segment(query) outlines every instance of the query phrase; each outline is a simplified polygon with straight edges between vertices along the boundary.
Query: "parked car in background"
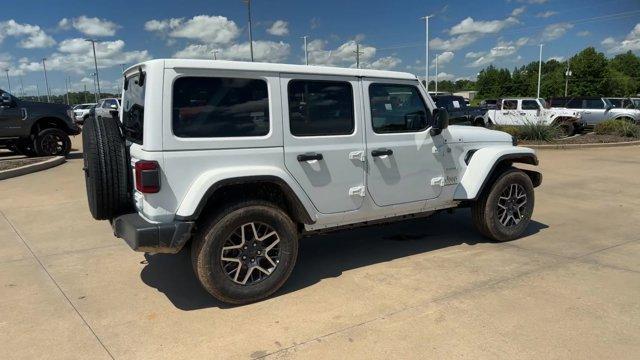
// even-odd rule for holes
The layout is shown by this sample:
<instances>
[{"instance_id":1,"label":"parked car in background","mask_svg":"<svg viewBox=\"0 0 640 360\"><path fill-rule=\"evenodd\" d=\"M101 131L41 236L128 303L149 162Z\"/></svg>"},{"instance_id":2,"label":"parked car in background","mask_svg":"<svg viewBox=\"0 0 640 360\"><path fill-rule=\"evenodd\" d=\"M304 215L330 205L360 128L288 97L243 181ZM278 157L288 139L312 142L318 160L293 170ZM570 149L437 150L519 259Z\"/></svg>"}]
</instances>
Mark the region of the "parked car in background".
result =
<instances>
[{"instance_id":1,"label":"parked car in background","mask_svg":"<svg viewBox=\"0 0 640 360\"><path fill-rule=\"evenodd\" d=\"M615 108L628 109L640 109L640 98L633 98L609 97L611 98L606 98Z\"/></svg>"},{"instance_id":2,"label":"parked car in background","mask_svg":"<svg viewBox=\"0 0 640 360\"><path fill-rule=\"evenodd\" d=\"M97 105L94 103L87 103L83 104L79 104L74 106L73 108L74 118L75 122L79 124L83 124L88 117L91 110L91 108L95 107Z\"/></svg>"},{"instance_id":3,"label":"parked car in background","mask_svg":"<svg viewBox=\"0 0 640 360\"><path fill-rule=\"evenodd\" d=\"M541 98L508 98L502 100L498 109L488 110L485 117L485 124L508 125L523 125L532 123L536 124L553 125L561 127L566 135L571 135L582 130L583 126L581 119L581 112L572 110L559 108L549 108L545 100Z\"/></svg>"},{"instance_id":4,"label":"parked car in background","mask_svg":"<svg viewBox=\"0 0 640 360\"><path fill-rule=\"evenodd\" d=\"M501 104L501 100L499 99L485 99L480 102L480 107L482 108L489 109L494 110L492 109L497 109L499 104Z\"/></svg>"},{"instance_id":5,"label":"parked car in background","mask_svg":"<svg viewBox=\"0 0 640 360\"><path fill-rule=\"evenodd\" d=\"M125 71L122 117L121 121L102 117L86 123L83 133L86 188L90 212L96 220L110 220L116 236L124 239L134 251L176 253L189 244L194 272L204 288L217 299L232 304L251 303L271 295L285 283L296 262L299 238L317 233L417 217L425 217L442 210L459 207L471 207L471 220L482 235L501 242L521 237L530 222L534 207L534 188L541 183L541 173L515 167L514 163L539 164L534 149L516 146L510 134L481 128L448 125L448 111L436 107L414 74L378 70L206 60L158 59L138 64ZM165 269L166 276L172 278L172 269Z\"/></svg>"},{"instance_id":6,"label":"parked car in background","mask_svg":"<svg viewBox=\"0 0 640 360\"><path fill-rule=\"evenodd\" d=\"M119 111L120 107L120 99L114 98L106 98L101 100L100 100L97 106L95 106L95 118L118 118Z\"/></svg>"},{"instance_id":7,"label":"parked car in background","mask_svg":"<svg viewBox=\"0 0 640 360\"><path fill-rule=\"evenodd\" d=\"M563 107L568 109L579 110L582 112L582 119L586 127L592 127L603 121L611 119L618 119L625 120L636 123L640 122L640 110L634 109L616 108L608 99L601 97L574 97L572 98L558 98L552 99L551 104L558 107Z\"/></svg>"},{"instance_id":8,"label":"parked car in background","mask_svg":"<svg viewBox=\"0 0 640 360\"><path fill-rule=\"evenodd\" d=\"M0 89L0 146L6 147L18 153L29 156L48 156L59 155L66 156L71 148L70 135L76 135L80 133L80 129L73 120L74 114L69 105L35 102L22 100Z\"/></svg>"},{"instance_id":9,"label":"parked car in background","mask_svg":"<svg viewBox=\"0 0 640 360\"><path fill-rule=\"evenodd\" d=\"M451 124L481 126L485 126L485 121L484 117L487 110L477 107L470 107L463 97L451 95L442 95L438 96L432 96L432 98L436 104L436 107L448 109L450 121Z\"/></svg>"}]
</instances>

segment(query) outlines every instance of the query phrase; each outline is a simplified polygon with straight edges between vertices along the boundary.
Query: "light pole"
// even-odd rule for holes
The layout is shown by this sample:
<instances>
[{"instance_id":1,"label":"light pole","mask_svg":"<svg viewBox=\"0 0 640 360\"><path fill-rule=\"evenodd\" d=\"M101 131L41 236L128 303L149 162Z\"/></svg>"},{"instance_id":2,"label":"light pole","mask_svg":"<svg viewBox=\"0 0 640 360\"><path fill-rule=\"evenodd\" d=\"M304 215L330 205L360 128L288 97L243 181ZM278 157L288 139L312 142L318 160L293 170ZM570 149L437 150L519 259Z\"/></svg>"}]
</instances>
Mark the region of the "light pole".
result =
<instances>
[{"instance_id":1,"label":"light pole","mask_svg":"<svg viewBox=\"0 0 640 360\"><path fill-rule=\"evenodd\" d=\"M429 18L433 17L431 15L420 18L425 20L425 87L428 93L429 83Z\"/></svg>"},{"instance_id":2,"label":"light pole","mask_svg":"<svg viewBox=\"0 0 640 360\"><path fill-rule=\"evenodd\" d=\"M538 76L537 93L536 97L539 98L540 98L541 77L541 72L542 54L542 50L543 44L540 44L539 47L540 47L539 54L539 63Z\"/></svg>"},{"instance_id":3,"label":"light pole","mask_svg":"<svg viewBox=\"0 0 640 360\"><path fill-rule=\"evenodd\" d=\"M360 69L360 55L364 53L359 50L359 43L356 42L356 51L353 52L356 54L356 68Z\"/></svg>"},{"instance_id":4,"label":"light pole","mask_svg":"<svg viewBox=\"0 0 640 360\"><path fill-rule=\"evenodd\" d=\"M41 101L40 95L39 88L38 84L36 82L36 93L38 101Z\"/></svg>"},{"instance_id":5,"label":"light pole","mask_svg":"<svg viewBox=\"0 0 640 360\"><path fill-rule=\"evenodd\" d=\"M95 43L99 41L98 40L92 39L85 39L85 41L90 42L92 43L93 53L94 58L95 76L95 81L97 85L98 97L101 93L100 88L99 77L98 73L97 60L95 47ZM96 98L96 103L98 99L99 98Z\"/></svg>"},{"instance_id":6,"label":"light pole","mask_svg":"<svg viewBox=\"0 0 640 360\"><path fill-rule=\"evenodd\" d=\"M250 53L252 63L254 61L253 44L252 30L251 9L251 0L245 0L243 1L247 4L248 16L248 26L250 42Z\"/></svg>"},{"instance_id":7,"label":"light pole","mask_svg":"<svg viewBox=\"0 0 640 360\"><path fill-rule=\"evenodd\" d=\"M438 88L438 55L436 52L435 61L435 90L437 96Z\"/></svg>"},{"instance_id":8,"label":"light pole","mask_svg":"<svg viewBox=\"0 0 640 360\"><path fill-rule=\"evenodd\" d=\"M565 85L565 91L564 96L567 97L568 91L568 82L569 78L572 74L571 70L570 69L570 59L567 59L567 69L565 74L566 78Z\"/></svg>"},{"instance_id":9,"label":"light pole","mask_svg":"<svg viewBox=\"0 0 640 360\"><path fill-rule=\"evenodd\" d=\"M11 93L11 85L9 75L9 69L5 69L8 85L8 92Z\"/></svg>"},{"instance_id":10,"label":"light pole","mask_svg":"<svg viewBox=\"0 0 640 360\"><path fill-rule=\"evenodd\" d=\"M217 49L213 50L213 59L216 60L217 60L217 54L219 51L220 50Z\"/></svg>"},{"instance_id":11,"label":"light pole","mask_svg":"<svg viewBox=\"0 0 640 360\"><path fill-rule=\"evenodd\" d=\"M69 92L68 77L65 77L65 83L66 95L67 105L70 105L69 96Z\"/></svg>"},{"instance_id":12,"label":"light pole","mask_svg":"<svg viewBox=\"0 0 640 360\"><path fill-rule=\"evenodd\" d=\"M309 65L308 60L308 53L307 40L308 36L302 36L302 37L304 40L304 45L305 61L305 65Z\"/></svg>"},{"instance_id":13,"label":"light pole","mask_svg":"<svg viewBox=\"0 0 640 360\"><path fill-rule=\"evenodd\" d=\"M47 102L50 102L50 91L48 83L47 73L46 68L46 58L43 58L42 60L44 72L45 82L46 89L47 95Z\"/></svg>"},{"instance_id":14,"label":"light pole","mask_svg":"<svg viewBox=\"0 0 640 360\"><path fill-rule=\"evenodd\" d=\"M22 97L25 97L26 95L24 89L23 81L22 76L21 74L19 77L20 81Z\"/></svg>"},{"instance_id":15,"label":"light pole","mask_svg":"<svg viewBox=\"0 0 640 360\"><path fill-rule=\"evenodd\" d=\"M97 104L99 100L96 85L96 73L92 73L91 75L93 80L94 90L94 95L96 104Z\"/></svg>"}]
</instances>

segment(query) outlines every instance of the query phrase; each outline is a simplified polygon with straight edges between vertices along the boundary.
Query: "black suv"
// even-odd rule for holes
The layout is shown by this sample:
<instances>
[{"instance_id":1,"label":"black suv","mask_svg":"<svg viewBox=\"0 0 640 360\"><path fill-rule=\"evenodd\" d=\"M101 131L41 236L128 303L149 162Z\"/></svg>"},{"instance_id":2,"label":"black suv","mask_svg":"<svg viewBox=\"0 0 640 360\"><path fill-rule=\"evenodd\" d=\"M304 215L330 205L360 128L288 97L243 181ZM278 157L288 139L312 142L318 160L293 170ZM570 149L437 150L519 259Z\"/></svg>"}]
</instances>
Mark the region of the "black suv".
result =
<instances>
[{"instance_id":1,"label":"black suv","mask_svg":"<svg viewBox=\"0 0 640 360\"><path fill-rule=\"evenodd\" d=\"M487 109L476 107L467 106L464 98L460 96L450 95L431 95L438 108L444 108L448 111L451 124L464 125L484 126L485 124L484 117L486 113Z\"/></svg>"},{"instance_id":2,"label":"black suv","mask_svg":"<svg viewBox=\"0 0 640 360\"><path fill-rule=\"evenodd\" d=\"M17 98L4 90L0 89L0 146L8 148L16 152L29 156L46 156L59 155L66 156L71 148L71 142L69 136L79 134L81 129L74 123L72 109L68 105L25 101Z\"/></svg>"}]
</instances>

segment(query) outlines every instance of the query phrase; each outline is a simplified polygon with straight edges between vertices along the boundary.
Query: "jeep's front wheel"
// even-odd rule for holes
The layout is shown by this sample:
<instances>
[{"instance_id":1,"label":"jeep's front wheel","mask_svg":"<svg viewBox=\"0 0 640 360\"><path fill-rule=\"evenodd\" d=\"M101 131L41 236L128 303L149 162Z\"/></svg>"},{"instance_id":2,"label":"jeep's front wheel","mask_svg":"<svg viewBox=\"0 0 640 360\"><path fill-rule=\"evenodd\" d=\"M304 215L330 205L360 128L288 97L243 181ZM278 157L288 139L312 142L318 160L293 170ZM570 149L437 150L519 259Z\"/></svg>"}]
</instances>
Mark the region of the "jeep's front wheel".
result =
<instances>
[{"instance_id":1,"label":"jeep's front wheel","mask_svg":"<svg viewBox=\"0 0 640 360\"><path fill-rule=\"evenodd\" d=\"M233 304L243 304L253 302L267 297L279 289L289 277L296 261L298 249L298 236L295 225L286 213L279 208L269 203L261 201L247 201L230 206L209 218L195 237L191 248L194 271L202 285L209 293L222 302Z\"/></svg>"},{"instance_id":2,"label":"jeep's front wheel","mask_svg":"<svg viewBox=\"0 0 640 360\"><path fill-rule=\"evenodd\" d=\"M493 183L490 189L486 189L472 206L472 217L475 227L486 237L499 241L507 241L515 239L521 236L531 221L534 205L534 193L532 181L523 171L511 168L500 175Z\"/></svg>"}]
</instances>

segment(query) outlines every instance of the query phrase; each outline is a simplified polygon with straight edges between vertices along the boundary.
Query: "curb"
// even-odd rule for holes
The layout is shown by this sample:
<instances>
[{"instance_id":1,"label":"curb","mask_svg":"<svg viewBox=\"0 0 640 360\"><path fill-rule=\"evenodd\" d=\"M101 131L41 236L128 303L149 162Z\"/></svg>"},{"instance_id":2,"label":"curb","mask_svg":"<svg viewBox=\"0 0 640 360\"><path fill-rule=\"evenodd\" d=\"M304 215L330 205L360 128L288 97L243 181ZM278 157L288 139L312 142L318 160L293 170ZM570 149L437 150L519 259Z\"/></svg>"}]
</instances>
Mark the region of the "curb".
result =
<instances>
[{"instance_id":1,"label":"curb","mask_svg":"<svg viewBox=\"0 0 640 360\"><path fill-rule=\"evenodd\" d=\"M595 148L620 147L629 146L640 145L640 140L635 141L624 142L604 143L598 143L576 144L550 144L548 145L522 144L522 146L537 149L565 150L572 149Z\"/></svg>"},{"instance_id":2,"label":"curb","mask_svg":"<svg viewBox=\"0 0 640 360\"><path fill-rule=\"evenodd\" d=\"M12 169L0 171L0 180L3 180L32 173L51 168L59 165L65 162L66 158L63 156L56 156L56 157L49 159L45 161L31 164Z\"/></svg>"}]
</instances>

